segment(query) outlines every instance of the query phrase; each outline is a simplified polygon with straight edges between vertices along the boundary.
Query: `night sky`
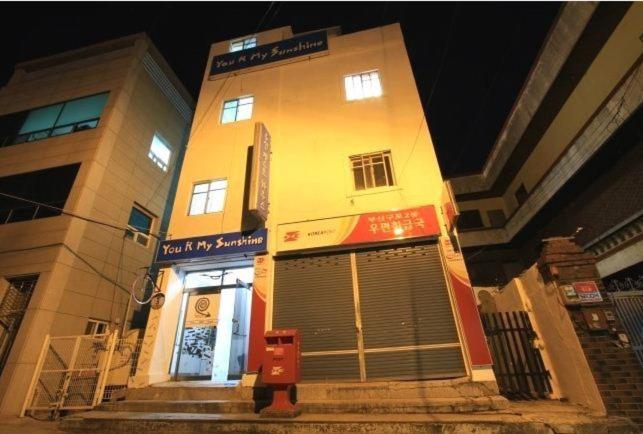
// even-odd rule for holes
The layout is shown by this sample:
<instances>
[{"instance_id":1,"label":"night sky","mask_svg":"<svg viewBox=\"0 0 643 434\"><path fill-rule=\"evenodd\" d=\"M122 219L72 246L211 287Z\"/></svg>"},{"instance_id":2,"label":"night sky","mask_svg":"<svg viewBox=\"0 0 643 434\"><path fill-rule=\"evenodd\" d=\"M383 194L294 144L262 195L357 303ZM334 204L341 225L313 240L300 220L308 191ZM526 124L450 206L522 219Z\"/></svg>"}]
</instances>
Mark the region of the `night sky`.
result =
<instances>
[{"instance_id":1,"label":"night sky","mask_svg":"<svg viewBox=\"0 0 643 434\"><path fill-rule=\"evenodd\" d=\"M147 32L191 93L197 96L209 46L213 42L284 25L292 25L295 33L340 25L346 33L397 22L401 24L415 76L444 175L448 176L474 172L481 168L549 30L560 8L561 3L374 3L279 3L3 3L1 7L2 23L0 30L0 86L6 83L16 63L143 31Z\"/></svg>"}]
</instances>

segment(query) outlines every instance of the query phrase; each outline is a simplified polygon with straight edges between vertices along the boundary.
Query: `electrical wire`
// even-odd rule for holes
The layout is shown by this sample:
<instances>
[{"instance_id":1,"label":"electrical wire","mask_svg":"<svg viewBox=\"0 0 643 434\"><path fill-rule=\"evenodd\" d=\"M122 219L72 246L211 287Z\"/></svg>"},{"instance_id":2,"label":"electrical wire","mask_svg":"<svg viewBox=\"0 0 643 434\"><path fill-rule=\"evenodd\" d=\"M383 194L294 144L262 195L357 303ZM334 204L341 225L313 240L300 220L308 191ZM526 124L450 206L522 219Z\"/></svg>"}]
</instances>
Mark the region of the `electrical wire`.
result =
<instances>
[{"instance_id":1,"label":"electrical wire","mask_svg":"<svg viewBox=\"0 0 643 434\"><path fill-rule=\"evenodd\" d=\"M148 233L145 232L146 228L139 227L131 225L124 227L87 217L79 215L51 205L7 193L0 192L0 196L4 196L12 199L21 201L58 211L62 214L83 220L88 222L97 224L123 231L128 230L152 236L161 241L161 235L150 232Z\"/></svg>"},{"instance_id":2,"label":"electrical wire","mask_svg":"<svg viewBox=\"0 0 643 434\"><path fill-rule=\"evenodd\" d=\"M211 110L214 105L217 101L219 96L222 92L229 79L238 75L231 72L225 76L221 85L221 86L212 99L211 103L208 106L204 112L202 118L192 129L189 136L189 141L195 136L197 132L203 124L206 119L209 119L208 114ZM275 2L271 2L266 11L260 20L253 33L258 33L262 26L264 22L266 17L273 6ZM279 11L279 6L275 11L275 12L272 16L267 23L268 25L274 19Z\"/></svg>"},{"instance_id":3,"label":"electrical wire","mask_svg":"<svg viewBox=\"0 0 643 434\"><path fill-rule=\"evenodd\" d=\"M423 124L426 124L425 106L427 113L435 91L438 86L449 50L450 45L455 27L455 23L459 8L459 5L456 4L451 19L447 40L445 44L445 48L442 55L436 76L435 82L431 89L425 104L422 107L423 111L414 141L408 156L400 171L399 178L401 180L407 165L411 158L416 148Z\"/></svg>"}]
</instances>

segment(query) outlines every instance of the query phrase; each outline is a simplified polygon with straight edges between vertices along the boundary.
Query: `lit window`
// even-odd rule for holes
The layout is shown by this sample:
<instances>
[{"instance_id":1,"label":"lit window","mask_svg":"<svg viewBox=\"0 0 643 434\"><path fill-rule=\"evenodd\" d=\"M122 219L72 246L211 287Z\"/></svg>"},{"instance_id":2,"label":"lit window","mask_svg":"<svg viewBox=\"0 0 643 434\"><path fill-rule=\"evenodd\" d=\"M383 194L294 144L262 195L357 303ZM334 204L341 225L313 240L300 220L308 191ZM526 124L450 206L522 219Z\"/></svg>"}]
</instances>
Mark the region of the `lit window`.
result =
<instances>
[{"instance_id":1,"label":"lit window","mask_svg":"<svg viewBox=\"0 0 643 434\"><path fill-rule=\"evenodd\" d=\"M132 207L126 231L125 232L125 237L131 239L140 244L147 247L150 239L150 232L153 219L151 216L136 207Z\"/></svg>"},{"instance_id":2,"label":"lit window","mask_svg":"<svg viewBox=\"0 0 643 434\"><path fill-rule=\"evenodd\" d=\"M225 201L225 197L227 186L227 180L224 179L199 183L194 185L189 211L189 215L198 215L223 211Z\"/></svg>"},{"instance_id":3,"label":"lit window","mask_svg":"<svg viewBox=\"0 0 643 434\"><path fill-rule=\"evenodd\" d=\"M390 151L359 155L350 157L354 179L355 190L361 190L378 187L395 185L392 169L391 155Z\"/></svg>"},{"instance_id":4,"label":"lit window","mask_svg":"<svg viewBox=\"0 0 643 434\"><path fill-rule=\"evenodd\" d=\"M85 335L97 335L106 334L108 331L108 323L104 321L93 319L89 319L86 326Z\"/></svg>"},{"instance_id":5,"label":"lit window","mask_svg":"<svg viewBox=\"0 0 643 434\"><path fill-rule=\"evenodd\" d=\"M345 83L346 99L349 101L381 96L382 94L382 90L378 70L354 75L346 76L344 79Z\"/></svg>"},{"instance_id":6,"label":"lit window","mask_svg":"<svg viewBox=\"0 0 643 434\"><path fill-rule=\"evenodd\" d=\"M247 96L223 102L224 104L221 119L221 123L229 123L242 120L251 119L252 114L254 96Z\"/></svg>"},{"instance_id":7,"label":"lit window","mask_svg":"<svg viewBox=\"0 0 643 434\"><path fill-rule=\"evenodd\" d=\"M171 149L166 141L161 138L158 134L154 134L149 152L148 157L158 165L162 170L167 171L169 165L171 153Z\"/></svg>"},{"instance_id":8,"label":"lit window","mask_svg":"<svg viewBox=\"0 0 643 434\"><path fill-rule=\"evenodd\" d=\"M256 37L251 37L237 40L231 42L229 51L234 52L256 47L257 43Z\"/></svg>"}]
</instances>

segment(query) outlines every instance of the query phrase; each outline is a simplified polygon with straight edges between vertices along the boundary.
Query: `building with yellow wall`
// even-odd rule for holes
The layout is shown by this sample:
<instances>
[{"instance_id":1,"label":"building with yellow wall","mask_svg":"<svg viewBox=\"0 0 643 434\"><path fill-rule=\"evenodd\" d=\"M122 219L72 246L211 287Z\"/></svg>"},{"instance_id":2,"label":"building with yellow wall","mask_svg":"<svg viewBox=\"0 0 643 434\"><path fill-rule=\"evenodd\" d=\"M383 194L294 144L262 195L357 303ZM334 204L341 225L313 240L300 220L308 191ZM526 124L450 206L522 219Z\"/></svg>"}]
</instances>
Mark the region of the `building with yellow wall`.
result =
<instances>
[{"instance_id":1,"label":"building with yellow wall","mask_svg":"<svg viewBox=\"0 0 643 434\"><path fill-rule=\"evenodd\" d=\"M210 50L166 240L160 244L156 259L162 267L156 306L150 312L134 387L166 381L203 379L223 382L254 374L260 369L264 329L297 327L302 335L302 374L305 381L459 378L494 382L489 355L461 254L451 242L457 235L446 227L452 220L443 216L445 189L399 25L395 24L344 35L338 28L295 34L288 26L213 44Z\"/></svg>"},{"instance_id":2,"label":"building with yellow wall","mask_svg":"<svg viewBox=\"0 0 643 434\"><path fill-rule=\"evenodd\" d=\"M19 414L46 335L58 336L106 333L109 329L127 330L136 307L131 301L128 289L152 259L166 204L170 198L174 169L183 152L193 111L191 98L146 35L135 35L19 64L7 85L0 90L0 274L0 324L0 414Z\"/></svg>"}]
</instances>

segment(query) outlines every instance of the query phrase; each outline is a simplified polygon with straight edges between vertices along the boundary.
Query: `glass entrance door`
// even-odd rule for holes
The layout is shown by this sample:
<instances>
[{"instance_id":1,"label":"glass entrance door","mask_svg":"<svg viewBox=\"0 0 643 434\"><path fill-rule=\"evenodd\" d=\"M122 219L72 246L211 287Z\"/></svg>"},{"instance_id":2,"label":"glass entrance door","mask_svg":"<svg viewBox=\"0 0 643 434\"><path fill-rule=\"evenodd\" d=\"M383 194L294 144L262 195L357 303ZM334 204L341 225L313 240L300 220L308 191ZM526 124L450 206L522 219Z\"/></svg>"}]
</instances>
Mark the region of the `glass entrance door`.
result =
<instances>
[{"instance_id":1,"label":"glass entrance door","mask_svg":"<svg viewBox=\"0 0 643 434\"><path fill-rule=\"evenodd\" d=\"M253 277L253 267L206 270L187 273L184 282L184 296L179 328L175 344L174 357L171 370L175 380L211 380L220 382L240 378L244 371L247 351L247 335L251 298L247 296Z\"/></svg>"},{"instance_id":2,"label":"glass entrance door","mask_svg":"<svg viewBox=\"0 0 643 434\"><path fill-rule=\"evenodd\" d=\"M213 360L216 341L220 300L221 296L220 292L205 292L200 291L188 294L182 338L180 345L179 362L177 368L177 378L210 379L212 375Z\"/></svg>"}]
</instances>

